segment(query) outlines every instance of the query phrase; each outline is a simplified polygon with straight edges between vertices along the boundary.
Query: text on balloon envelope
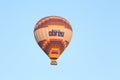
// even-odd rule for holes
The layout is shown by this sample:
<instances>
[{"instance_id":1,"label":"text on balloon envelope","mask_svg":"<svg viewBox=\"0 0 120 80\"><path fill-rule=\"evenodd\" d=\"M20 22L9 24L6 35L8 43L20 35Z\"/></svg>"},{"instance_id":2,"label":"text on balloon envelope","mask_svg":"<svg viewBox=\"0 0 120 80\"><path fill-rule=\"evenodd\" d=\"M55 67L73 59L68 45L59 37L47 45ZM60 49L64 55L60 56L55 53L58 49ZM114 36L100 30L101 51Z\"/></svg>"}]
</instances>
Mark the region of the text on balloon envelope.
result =
<instances>
[{"instance_id":1,"label":"text on balloon envelope","mask_svg":"<svg viewBox=\"0 0 120 80\"><path fill-rule=\"evenodd\" d=\"M59 30L53 30L49 31L48 35L49 33L49 36L55 36L64 37L64 32Z\"/></svg>"}]
</instances>

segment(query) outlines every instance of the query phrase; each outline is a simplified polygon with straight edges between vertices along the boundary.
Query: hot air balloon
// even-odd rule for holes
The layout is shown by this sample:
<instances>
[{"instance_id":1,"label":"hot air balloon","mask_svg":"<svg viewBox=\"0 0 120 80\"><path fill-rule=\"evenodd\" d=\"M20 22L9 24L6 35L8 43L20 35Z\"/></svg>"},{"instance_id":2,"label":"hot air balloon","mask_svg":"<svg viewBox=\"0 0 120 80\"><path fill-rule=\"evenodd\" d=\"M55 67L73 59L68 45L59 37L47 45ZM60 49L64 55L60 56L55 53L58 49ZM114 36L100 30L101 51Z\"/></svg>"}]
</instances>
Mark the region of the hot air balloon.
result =
<instances>
[{"instance_id":1,"label":"hot air balloon","mask_svg":"<svg viewBox=\"0 0 120 80\"><path fill-rule=\"evenodd\" d=\"M67 47L71 40L72 36L72 28L69 22L65 19L59 16L48 16L44 18L43 18L37 22L37 24L35 26L34 30L34 34L36 41L40 47L47 55L50 59L51 61L51 65L57 65L57 61L56 61L62 53L66 47Z\"/></svg>"}]
</instances>

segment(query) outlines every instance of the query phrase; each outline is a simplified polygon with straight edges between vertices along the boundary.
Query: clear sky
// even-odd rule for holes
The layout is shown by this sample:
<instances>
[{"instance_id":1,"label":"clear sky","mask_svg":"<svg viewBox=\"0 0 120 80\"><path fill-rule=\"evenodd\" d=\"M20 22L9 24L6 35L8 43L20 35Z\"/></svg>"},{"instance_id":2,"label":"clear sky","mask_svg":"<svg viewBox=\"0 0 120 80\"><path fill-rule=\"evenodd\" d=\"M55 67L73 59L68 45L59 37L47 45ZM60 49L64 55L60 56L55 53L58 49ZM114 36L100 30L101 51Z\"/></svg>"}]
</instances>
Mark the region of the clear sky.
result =
<instances>
[{"instance_id":1,"label":"clear sky","mask_svg":"<svg viewBox=\"0 0 120 80\"><path fill-rule=\"evenodd\" d=\"M0 80L120 80L120 0L0 0ZM34 38L34 34L33 33L34 27L38 20L46 16L51 16L49 15L54 15L63 17L67 19L71 23L73 30L73 36L71 42L67 48L63 53L58 60L58 65L54 66L50 65L50 60L39 47L36 42Z\"/></svg>"}]
</instances>

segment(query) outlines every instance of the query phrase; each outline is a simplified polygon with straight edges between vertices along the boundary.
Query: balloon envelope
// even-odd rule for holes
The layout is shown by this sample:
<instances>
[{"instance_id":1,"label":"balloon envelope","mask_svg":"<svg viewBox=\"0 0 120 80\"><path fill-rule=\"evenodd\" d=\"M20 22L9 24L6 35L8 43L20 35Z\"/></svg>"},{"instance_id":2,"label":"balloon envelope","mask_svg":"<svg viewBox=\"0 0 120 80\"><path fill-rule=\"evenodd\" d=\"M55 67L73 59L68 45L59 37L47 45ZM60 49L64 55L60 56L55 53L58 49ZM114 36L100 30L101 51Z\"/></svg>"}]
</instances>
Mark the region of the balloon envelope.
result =
<instances>
[{"instance_id":1,"label":"balloon envelope","mask_svg":"<svg viewBox=\"0 0 120 80\"><path fill-rule=\"evenodd\" d=\"M64 50L68 45L71 39L72 35L72 28L69 22L65 19L61 17L57 16L49 16L47 17L46 17L42 19L39 21L38 22L35 26L34 31L34 35L36 40L38 44L42 49L48 56L51 60L51 64L53 65L57 65L57 62L56 61Z\"/></svg>"}]
</instances>

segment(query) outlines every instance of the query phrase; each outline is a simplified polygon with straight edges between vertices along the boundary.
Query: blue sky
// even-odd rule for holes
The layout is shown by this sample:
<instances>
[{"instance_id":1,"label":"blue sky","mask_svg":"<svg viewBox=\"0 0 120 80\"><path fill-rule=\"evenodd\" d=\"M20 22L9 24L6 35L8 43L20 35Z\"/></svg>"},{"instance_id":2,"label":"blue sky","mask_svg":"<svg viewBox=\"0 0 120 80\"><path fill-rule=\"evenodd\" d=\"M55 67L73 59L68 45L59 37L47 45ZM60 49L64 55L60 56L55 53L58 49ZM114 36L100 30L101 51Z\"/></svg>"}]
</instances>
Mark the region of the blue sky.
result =
<instances>
[{"instance_id":1,"label":"blue sky","mask_svg":"<svg viewBox=\"0 0 120 80\"><path fill-rule=\"evenodd\" d=\"M120 0L18 0L1 0L0 3L0 80L120 80ZM38 46L34 38L34 34L33 33L34 27L38 20L46 16L51 16L49 15L54 15L63 17L67 19L71 23L73 30L73 36L71 42L67 48L63 53L58 60L58 66L50 66L50 60Z\"/></svg>"}]
</instances>

